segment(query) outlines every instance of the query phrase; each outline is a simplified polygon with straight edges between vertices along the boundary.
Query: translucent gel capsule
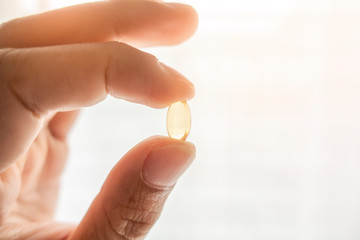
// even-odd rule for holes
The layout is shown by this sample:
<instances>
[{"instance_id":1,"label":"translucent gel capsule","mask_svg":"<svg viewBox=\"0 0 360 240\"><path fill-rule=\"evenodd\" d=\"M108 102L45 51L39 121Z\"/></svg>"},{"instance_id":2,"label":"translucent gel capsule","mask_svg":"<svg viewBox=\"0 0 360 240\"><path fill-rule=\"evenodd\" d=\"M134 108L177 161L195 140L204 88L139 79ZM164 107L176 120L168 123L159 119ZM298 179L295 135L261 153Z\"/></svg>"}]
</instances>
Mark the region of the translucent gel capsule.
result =
<instances>
[{"instance_id":1,"label":"translucent gel capsule","mask_svg":"<svg viewBox=\"0 0 360 240\"><path fill-rule=\"evenodd\" d=\"M172 138L173 138L185 141L190 131L191 125L191 115L189 107L186 101L180 101L172 104L169 108L167 114L167 129L168 135Z\"/></svg>"}]
</instances>

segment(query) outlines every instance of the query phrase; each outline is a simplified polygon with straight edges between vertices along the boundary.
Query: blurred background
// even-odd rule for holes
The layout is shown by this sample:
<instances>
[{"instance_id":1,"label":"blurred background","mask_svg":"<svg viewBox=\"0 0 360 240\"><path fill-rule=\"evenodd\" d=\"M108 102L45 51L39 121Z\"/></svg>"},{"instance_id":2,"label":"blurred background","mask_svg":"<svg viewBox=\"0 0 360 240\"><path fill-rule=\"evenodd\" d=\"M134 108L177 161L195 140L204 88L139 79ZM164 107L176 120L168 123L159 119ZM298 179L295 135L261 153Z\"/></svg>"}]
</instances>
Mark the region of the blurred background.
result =
<instances>
[{"instance_id":1,"label":"blurred background","mask_svg":"<svg viewBox=\"0 0 360 240\"><path fill-rule=\"evenodd\" d=\"M162 61L177 69L195 83L197 95L189 104L192 112L193 122L188 140L197 145L197 158L193 165L180 180L165 206L162 216L147 238L152 240L239 239L263 240L274 239L315 239L360 239L360 13L360 2L356 0L188 0L183 2L193 5L199 12L200 24L196 35L181 46L144 49L154 54ZM113 165L131 148L140 141L152 135L166 135L166 110L157 110L109 97L103 102L93 107L84 109L70 136L70 154L63 181L57 215L57 220L75 222L80 221ZM10 1L0 0L0 18L2 22L12 18L86 1L66 0L24 0Z\"/></svg>"}]
</instances>

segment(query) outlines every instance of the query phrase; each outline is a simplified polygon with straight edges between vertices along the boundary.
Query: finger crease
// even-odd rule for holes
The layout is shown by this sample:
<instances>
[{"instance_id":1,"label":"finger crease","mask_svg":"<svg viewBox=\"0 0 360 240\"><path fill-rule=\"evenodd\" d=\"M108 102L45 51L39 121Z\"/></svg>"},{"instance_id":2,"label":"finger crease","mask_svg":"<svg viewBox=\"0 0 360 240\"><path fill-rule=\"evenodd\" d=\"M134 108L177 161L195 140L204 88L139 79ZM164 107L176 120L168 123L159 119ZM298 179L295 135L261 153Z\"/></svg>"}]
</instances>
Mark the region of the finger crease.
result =
<instances>
[{"instance_id":1,"label":"finger crease","mask_svg":"<svg viewBox=\"0 0 360 240\"><path fill-rule=\"evenodd\" d=\"M109 86L109 78L110 74L109 73L110 69L110 65L111 61L110 60L110 56L107 56L106 64L105 66L104 73L104 77L105 91L106 95L108 95L110 91Z\"/></svg>"},{"instance_id":2,"label":"finger crease","mask_svg":"<svg viewBox=\"0 0 360 240\"><path fill-rule=\"evenodd\" d=\"M109 216L108 215L107 211L104 209L103 211L105 216L105 220L106 220L108 224L107 224L112 232L117 236L124 240L134 240L132 239L124 234L123 234L116 230L116 228L112 225L112 221L111 221Z\"/></svg>"},{"instance_id":3,"label":"finger crease","mask_svg":"<svg viewBox=\"0 0 360 240\"><path fill-rule=\"evenodd\" d=\"M122 23L121 25L121 20L119 23L119 20L116 20L117 17L113 18L111 18L111 22L112 28L111 26L113 38L111 40L120 42L120 30L118 29L122 29L118 26L120 26L124 27Z\"/></svg>"},{"instance_id":4,"label":"finger crease","mask_svg":"<svg viewBox=\"0 0 360 240\"><path fill-rule=\"evenodd\" d=\"M40 119L41 117L41 111L39 110L34 110L37 109L41 109L34 103L31 105L34 107L32 107L22 98L20 94L18 94L16 90L13 88L11 84L8 84L10 91L18 102L25 108L25 110L29 111L34 117Z\"/></svg>"}]
</instances>

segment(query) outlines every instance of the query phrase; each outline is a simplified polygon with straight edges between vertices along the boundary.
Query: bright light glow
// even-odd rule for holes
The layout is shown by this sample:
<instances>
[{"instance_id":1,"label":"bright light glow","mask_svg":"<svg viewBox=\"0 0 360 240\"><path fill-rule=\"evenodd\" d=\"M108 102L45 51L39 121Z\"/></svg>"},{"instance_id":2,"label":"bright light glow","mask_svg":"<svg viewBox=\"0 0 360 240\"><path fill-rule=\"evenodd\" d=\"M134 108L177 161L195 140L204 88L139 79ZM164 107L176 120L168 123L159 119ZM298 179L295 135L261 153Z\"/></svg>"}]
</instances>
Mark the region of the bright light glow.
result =
<instances>
[{"instance_id":1,"label":"bright light glow","mask_svg":"<svg viewBox=\"0 0 360 240\"><path fill-rule=\"evenodd\" d=\"M179 0L192 5L199 11L200 23L198 31L194 37L183 45L172 47L147 49L167 64L177 69L194 82L197 94L190 102L192 114L192 129L188 141L194 142L197 148L197 160L176 186L158 223L147 239L205 239L209 240L230 239L359 239L360 193L360 67L360 0ZM64 178L57 218L61 220L79 221L98 192L108 172L126 151L146 137L158 134L167 135L164 128L166 112L109 98L102 103L84 110L70 137L70 159ZM56 8L90 1L48 0L50 8ZM21 5L32 10L37 8L27 0L21 0Z\"/></svg>"}]
</instances>

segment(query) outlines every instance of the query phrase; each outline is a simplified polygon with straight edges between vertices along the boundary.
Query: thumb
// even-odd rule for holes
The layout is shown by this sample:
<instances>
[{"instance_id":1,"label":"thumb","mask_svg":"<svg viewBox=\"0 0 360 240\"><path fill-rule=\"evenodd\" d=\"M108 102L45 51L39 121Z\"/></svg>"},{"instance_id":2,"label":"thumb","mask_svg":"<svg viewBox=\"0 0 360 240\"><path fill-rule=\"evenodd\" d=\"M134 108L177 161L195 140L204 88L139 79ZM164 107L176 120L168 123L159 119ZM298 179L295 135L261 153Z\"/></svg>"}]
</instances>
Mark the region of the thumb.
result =
<instances>
[{"instance_id":1,"label":"thumb","mask_svg":"<svg viewBox=\"0 0 360 240\"><path fill-rule=\"evenodd\" d=\"M159 217L164 204L176 181L191 163L195 156L195 148L193 144L165 137L152 137L140 143L131 150L117 163L108 176L100 192L94 200L84 218L69 238L71 240L88 239L86 240L97 239L115 240L120 239L143 239Z\"/></svg>"}]
</instances>

